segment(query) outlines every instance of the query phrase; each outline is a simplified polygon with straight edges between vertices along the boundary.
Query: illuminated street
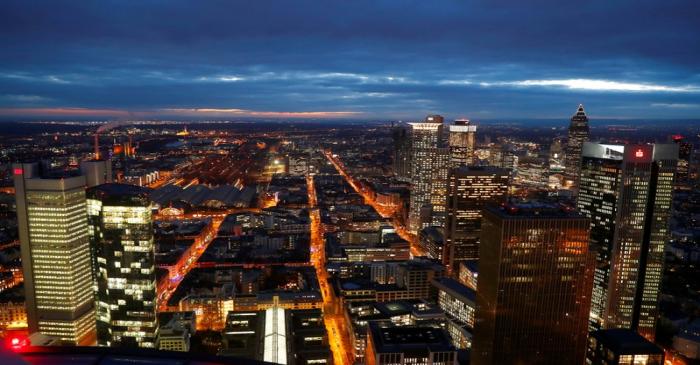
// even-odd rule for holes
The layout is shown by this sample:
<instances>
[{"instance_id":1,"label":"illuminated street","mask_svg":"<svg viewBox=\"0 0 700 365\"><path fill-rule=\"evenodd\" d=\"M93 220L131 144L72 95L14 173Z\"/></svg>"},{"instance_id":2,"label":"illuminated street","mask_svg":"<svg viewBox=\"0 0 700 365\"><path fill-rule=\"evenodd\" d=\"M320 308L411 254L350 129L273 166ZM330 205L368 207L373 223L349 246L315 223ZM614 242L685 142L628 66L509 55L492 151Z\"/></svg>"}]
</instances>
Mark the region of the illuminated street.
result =
<instances>
[{"instance_id":1,"label":"illuminated street","mask_svg":"<svg viewBox=\"0 0 700 365\"><path fill-rule=\"evenodd\" d=\"M215 237L219 227L223 221L225 215L216 214L211 216L212 220L211 224L206 230L207 233L203 240L196 240L190 248L183 254L178 262L170 267L167 275L157 284L158 302L158 311L169 311L168 302L171 297L179 285L191 269L195 267L197 262L200 257L206 250Z\"/></svg>"},{"instance_id":2,"label":"illuminated street","mask_svg":"<svg viewBox=\"0 0 700 365\"><path fill-rule=\"evenodd\" d=\"M317 200L315 188L312 175L307 175L307 179L308 199L310 207L309 211L311 222L311 260L313 265L316 269L317 276L322 293L324 304L323 310L324 314L324 319L335 364L340 365L352 364L350 357L352 353L348 331L349 326L345 322L345 318L339 310L340 304L332 289L328 284L328 276L325 264L325 244L319 209L317 207Z\"/></svg>"},{"instance_id":3,"label":"illuminated street","mask_svg":"<svg viewBox=\"0 0 700 365\"><path fill-rule=\"evenodd\" d=\"M409 232L396 215L395 209L378 204L371 194L360 186L346 171L342 161L330 151L323 151L326 157L354 190L364 198L365 202L371 206L384 218L391 218L392 225L399 236L410 243L411 247L411 256L425 256L424 250L419 246L417 237Z\"/></svg>"}]
</instances>

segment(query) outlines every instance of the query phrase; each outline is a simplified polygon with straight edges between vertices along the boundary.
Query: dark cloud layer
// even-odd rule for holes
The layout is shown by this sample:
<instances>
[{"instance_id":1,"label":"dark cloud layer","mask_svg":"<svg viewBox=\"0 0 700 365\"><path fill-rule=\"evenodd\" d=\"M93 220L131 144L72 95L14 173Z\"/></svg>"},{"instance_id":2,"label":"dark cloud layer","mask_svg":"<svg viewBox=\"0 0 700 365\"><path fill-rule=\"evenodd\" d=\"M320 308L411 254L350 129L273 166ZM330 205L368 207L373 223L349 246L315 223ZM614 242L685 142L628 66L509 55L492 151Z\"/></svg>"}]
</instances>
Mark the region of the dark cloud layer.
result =
<instances>
[{"instance_id":1,"label":"dark cloud layer","mask_svg":"<svg viewBox=\"0 0 700 365\"><path fill-rule=\"evenodd\" d=\"M362 118L415 118L429 112L485 119L523 117L534 118L567 116L578 103L586 103L591 114L603 117L691 118L700 116L700 4L696 1L492 1L357 1L111 1L89 2L67 1L5 1L0 7L0 117L70 115L71 108L81 108L78 116L109 116L108 111L153 117L244 117L259 112L274 112L285 117L291 112L342 112L328 116Z\"/></svg>"}]
</instances>

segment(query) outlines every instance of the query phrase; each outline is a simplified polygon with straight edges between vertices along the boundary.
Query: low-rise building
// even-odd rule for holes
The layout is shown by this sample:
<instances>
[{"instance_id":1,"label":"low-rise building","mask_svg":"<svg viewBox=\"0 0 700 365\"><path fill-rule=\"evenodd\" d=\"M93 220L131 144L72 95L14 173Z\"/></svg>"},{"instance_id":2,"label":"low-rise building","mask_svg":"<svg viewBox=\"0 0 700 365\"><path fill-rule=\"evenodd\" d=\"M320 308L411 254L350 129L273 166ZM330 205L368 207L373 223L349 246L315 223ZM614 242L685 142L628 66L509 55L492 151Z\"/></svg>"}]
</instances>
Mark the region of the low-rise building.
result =
<instances>
[{"instance_id":1,"label":"low-rise building","mask_svg":"<svg viewBox=\"0 0 700 365\"><path fill-rule=\"evenodd\" d=\"M448 332L454 344L457 348L467 348L471 347L472 330L474 326L474 322L476 307L476 291L465 286L453 279L449 278L441 278L433 280L433 285L438 289L438 305L446 314L449 321Z\"/></svg>"},{"instance_id":2,"label":"low-rise building","mask_svg":"<svg viewBox=\"0 0 700 365\"><path fill-rule=\"evenodd\" d=\"M452 365L457 364L457 352L450 342L449 337L442 329L431 327L397 327L383 328L375 324L370 324L368 328L368 339L365 358L366 365L381 365L390 364L394 365L415 364L444 365Z\"/></svg>"},{"instance_id":3,"label":"low-rise building","mask_svg":"<svg viewBox=\"0 0 700 365\"><path fill-rule=\"evenodd\" d=\"M590 365L621 365L625 364L646 365L660 365L664 364L664 351L653 343L647 340L635 331L626 329L610 329L606 330L600 330L592 332L589 336L586 363Z\"/></svg>"}]
</instances>

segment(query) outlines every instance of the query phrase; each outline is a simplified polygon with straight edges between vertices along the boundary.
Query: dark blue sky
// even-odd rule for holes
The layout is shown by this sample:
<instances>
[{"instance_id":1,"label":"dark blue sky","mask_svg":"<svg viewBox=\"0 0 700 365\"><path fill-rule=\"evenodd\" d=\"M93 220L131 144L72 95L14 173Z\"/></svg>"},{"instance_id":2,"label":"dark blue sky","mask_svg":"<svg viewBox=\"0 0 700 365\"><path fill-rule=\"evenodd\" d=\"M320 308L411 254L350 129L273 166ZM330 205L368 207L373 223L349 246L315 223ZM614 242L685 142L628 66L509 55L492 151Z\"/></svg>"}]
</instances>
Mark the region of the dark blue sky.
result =
<instances>
[{"instance_id":1,"label":"dark blue sky","mask_svg":"<svg viewBox=\"0 0 700 365\"><path fill-rule=\"evenodd\" d=\"M582 102L592 118L700 118L700 3L696 0L530 1L297 1L18 1L3 1L0 7L0 112L1 118L22 117L168 118L333 117L365 119L416 119L427 113L441 113L449 117L469 117L473 119L524 118L568 118Z\"/></svg>"}]
</instances>

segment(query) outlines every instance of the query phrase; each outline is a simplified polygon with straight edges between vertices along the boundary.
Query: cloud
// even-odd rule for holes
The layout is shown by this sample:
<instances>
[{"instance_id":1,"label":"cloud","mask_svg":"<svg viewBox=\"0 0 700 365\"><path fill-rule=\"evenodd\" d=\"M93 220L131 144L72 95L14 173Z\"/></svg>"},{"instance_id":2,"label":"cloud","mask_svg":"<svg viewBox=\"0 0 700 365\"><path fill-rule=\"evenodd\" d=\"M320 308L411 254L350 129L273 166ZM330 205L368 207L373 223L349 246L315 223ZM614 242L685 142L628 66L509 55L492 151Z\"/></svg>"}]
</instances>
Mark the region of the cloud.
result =
<instances>
[{"instance_id":1,"label":"cloud","mask_svg":"<svg viewBox=\"0 0 700 365\"><path fill-rule=\"evenodd\" d=\"M0 100L3 100L11 102L22 103L39 103L39 102L43 103L51 101L53 99L37 95L10 94L6 94L4 95L0 95Z\"/></svg>"},{"instance_id":2,"label":"cloud","mask_svg":"<svg viewBox=\"0 0 700 365\"><path fill-rule=\"evenodd\" d=\"M144 118L161 116L178 117L198 117L215 118L238 117L269 118L293 118L327 119L356 117L362 113L349 111L263 111L232 108L170 108L150 110L134 110L79 108L0 108L0 116L15 117L28 116L39 116L75 117L138 118Z\"/></svg>"},{"instance_id":3,"label":"cloud","mask_svg":"<svg viewBox=\"0 0 700 365\"><path fill-rule=\"evenodd\" d=\"M669 108L677 109L696 108L700 108L700 104L696 103L652 103L651 105L652 107Z\"/></svg>"},{"instance_id":4,"label":"cloud","mask_svg":"<svg viewBox=\"0 0 700 365\"><path fill-rule=\"evenodd\" d=\"M555 0L536 0L536 6L529 2L449 1L440 3L412 1L408 3L387 0L325 1L323 7L310 0L297 0L293 6L273 6L268 3L238 1L206 3L171 0L166 8L157 3L22 1L6 1L0 15L4 55L0 61L0 95L37 95L46 99L0 97L0 107L45 110L72 110L72 105L98 111L149 111L151 117L165 117L167 109L229 109L231 105L246 111L342 111L368 118L420 117L427 112L459 116L488 115L494 118L561 117L565 120L578 103L585 103L593 115L670 118L698 116L694 107L654 106L660 100L667 104L696 104L700 78L700 44L696 40L700 25L695 16L700 8L700 2L690 0L668 1L639 0L587 1L572 7ZM213 113L188 112L193 119Z\"/></svg>"},{"instance_id":5,"label":"cloud","mask_svg":"<svg viewBox=\"0 0 700 365\"><path fill-rule=\"evenodd\" d=\"M169 115L203 117L254 117L277 118L308 118L321 119L344 118L357 116L362 113L350 111L262 111L228 108L223 109L219 108L171 108L155 111Z\"/></svg>"},{"instance_id":6,"label":"cloud","mask_svg":"<svg viewBox=\"0 0 700 365\"><path fill-rule=\"evenodd\" d=\"M55 108L0 108L0 116L15 117L33 117L37 116L46 117L77 117L81 118L86 117L97 117L95 118L106 117L110 118L115 117L142 116L146 114L130 112L125 110L109 109L81 108L60 107Z\"/></svg>"},{"instance_id":7,"label":"cloud","mask_svg":"<svg viewBox=\"0 0 700 365\"><path fill-rule=\"evenodd\" d=\"M494 86L510 86L529 87L533 86L546 87L551 86L558 87L562 87L573 90L602 91L633 92L666 92L689 93L700 92L700 87L694 85L674 86L646 83L621 82L617 81L589 79L556 79L552 80L534 80L512 81L486 82L480 82L479 85L487 87Z\"/></svg>"}]
</instances>

